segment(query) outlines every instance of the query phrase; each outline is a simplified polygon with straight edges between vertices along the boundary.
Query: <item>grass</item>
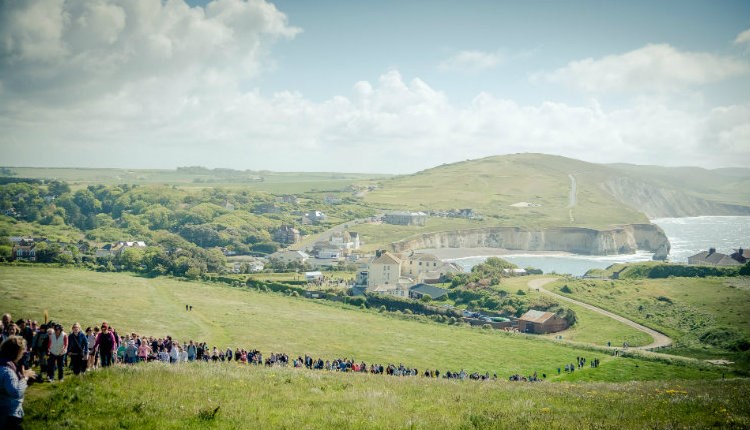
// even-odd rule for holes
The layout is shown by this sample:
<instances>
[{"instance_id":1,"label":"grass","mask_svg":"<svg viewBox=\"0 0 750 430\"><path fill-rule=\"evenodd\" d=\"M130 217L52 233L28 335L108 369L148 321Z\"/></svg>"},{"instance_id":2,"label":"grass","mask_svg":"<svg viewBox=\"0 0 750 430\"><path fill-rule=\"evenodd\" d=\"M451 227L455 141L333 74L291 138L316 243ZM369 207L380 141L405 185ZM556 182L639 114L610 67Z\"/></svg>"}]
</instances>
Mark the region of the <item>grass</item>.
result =
<instances>
[{"instance_id":1,"label":"grass","mask_svg":"<svg viewBox=\"0 0 750 430\"><path fill-rule=\"evenodd\" d=\"M483 429L506 428L548 429L584 428L612 429L675 428L747 428L750 424L750 385L747 380L635 382L623 384L601 383L532 383L497 381L428 380L421 377L402 378L362 374L346 374L286 368L262 368L225 363L196 363L184 365L149 364L90 372L83 378L68 377L63 384L33 386L27 394L25 423L27 429L50 429L65 428L88 429L134 428L151 429L261 428L278 429Z\"/></svg>"},{"instance_id":2,"label":"grass","mask_svg":"<svg viewBox=\"0 0 750 430\"><path fill-rule=\"evenodd\" d=\"M303 193L313 191L323 191L344 190L352 184L386 178L391 175L318 172L281 172L259 171L240 171L225 169L214 170L202 169L182 170L156 169L79 168L60 168L14 167L10 169L20 178L56 179L72 183L76 187L101 184L111 185L122 184L160 184L177 185L196 189L221 187L229 189L238 188L284 194Z\"/></svg>"},{"instance_id":3,"label":"grass","mask_svg":"<svg viewBox=\"0 0 750 430\"><path fill-rule=\"evenodd\" d=\"M616 381L635 380L716 378L721 375L721 369L682 363L668 363L640 360L637 372L628 371L627 359L613 357L602 351L565 345L537 337L419 321L371 310L366 311L336 303L287 297L218 285L179 281L165 278L149 279L124 274L88 272L83 270L1 266L0 271L0 288L3 292L3 312L11 312L15 318L24 317L40 320L47 309L51 318L69 327L75 320L86 326L107 321L122 332L134 331L146 335L164 336L168 334L181 341L207 341L211 346L257 348L263 352L282 351L294 356L305 353L326 358L349 357L368 362L401 363L416 367L491 372L504 376L517 373L529 374L535 371L552 375L562 364L574 362L577 356L601 358L601 367L551 378L560 381L584 377L589 372L592 379ZM195 306L191 313L185 312L185 303Z\"/></svg>"},{"instance_id":4,"label":"grass","mask_svg":"<svg viewBox=\"0 0 750 430\"><path fill-rule=\"evenodd\" d=\"M750 278L744 277L729 278L685 278L626 280L561 280L551 287L554 291L609 310L667 334L678 343L672 352L702 358L726 357L728 352L701 343L699 337L704 331L719 327L732 327L750 338ZM562 290L565 285L570 294Z\"/></svg>"},{"instance_id":5,"label":"grass","mask_svg":"<svg viewBox=\"0 0 750 430\"><path fill-rule=\"evenodd\" d=\"M645 216L618 202L599 186L611 171L605 166L560 157L537 154L518 154L498 157L491 157L436 167L411 175L407 175L381 180L382 188L367 194L365 200L371 204L384 207L414 210L447 210L459 208L472 208L485 218L484 224L488 226L511 226L536 228L551 226L581 226L602 228L615 224L626 224L640 222L648 222ZM569 203L570 181L569 174L575 175L577 186L577 205L573 210L574 222L570 220L568 207ZM535 203L537 207L519 208L510 206L520 202Z\"/></svg>"},{"instance_id":6,"label":"grass","mask_svg":"<svg viewBox=\"0 0 750 430\"><path fill-rule=\"evenodd\" d=\"M613 345L621 345L626 342L631 346L640 346L650 344L653 340L649 335L605 316L580 306L562 301L562 306L573 310L577 316L577 321L574 326L562 332L546 335L545 337L554 339L558 336L562 336L563 340L605 346L609 341ZM519 290L527 291L525 298L532 300L541 294L529 289L527 285L530 280L536 278L535 276L516 277L504 278L500 285L502 289L511 294ZM538 277L549 277L547 274Z\"/></svg>"}]
</instances>

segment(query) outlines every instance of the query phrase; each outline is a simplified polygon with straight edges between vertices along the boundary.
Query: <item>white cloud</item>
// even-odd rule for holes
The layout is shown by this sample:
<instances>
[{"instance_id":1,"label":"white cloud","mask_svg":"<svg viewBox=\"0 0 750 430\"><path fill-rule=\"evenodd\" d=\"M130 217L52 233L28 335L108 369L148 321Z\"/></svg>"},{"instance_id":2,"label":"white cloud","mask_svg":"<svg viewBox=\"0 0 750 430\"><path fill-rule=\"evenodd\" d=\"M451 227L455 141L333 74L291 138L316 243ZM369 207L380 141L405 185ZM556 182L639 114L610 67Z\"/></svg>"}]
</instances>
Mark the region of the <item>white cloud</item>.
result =
<instances>
[{"instance_id":1,"label":"white cloud","mask_svg":"<svg viewBox=\"0 0 750 430\"><path fill-rule=\"evenodd\" d=\"M0 1L0 147L5 165L148 167L170 168L182 165L283 170L410 172L452 161L513 152L546 152L599 162L686 164L707 166L750 165L750 105L725 106L703 111L696 107L675 109L653 99L638 100L625 109L607 110L594 101L581 107L553 101L528 106L482 92L468 105L453 104L444 93L418 78L406 79L396 70L387 71L375 82L355 82L350 94L315 102L292 90L269 95L254 88L253 78L267 69L269 45L279 38L291 38L301 30L288 25L285 15L263 1L216 0L203 8L190 8L181 1L135 0L120 2L97 0L78 2ZM688 66L697 61L695 55L670 50ZM590 61L604 69L605 60ZM682 78L691 83L698 78Z\"/></svg>"},{"instance_id":2,"label":"white cloud","mask_svg":"<svg viewBox=\"0 0 750 430\"><path fill-rule=\"evenodd\" d=\"M531 77L532 81L563 84L590 93L667 92L690 86L711 83L750 73L750 64L746 61L735 58L697 52L682 52L667 44L653 44L619 55L611 55L598 59L590 58L572 62L564 67L549 73L537 73Z\"/></svg>"},{"instance_id":3,"label":"white cloud","mask_svg":"<svg viewBox=\"0 0 750 430\"><path fill-rule=\"evenodd\" d=\"M108 95L71 112L59 107L37 108L42 119L22 123L0 116L0 129L7 130L9 138L3 142L6 164L45 165L79 165L86 159L90 166L167 167L198 164L219 167L309 171L410 172L457 160L518 152L539 152L557 154L597 162L619 161L648 164L719 166L750 164L750 104L716 108L706 113L672 109L647 100L631 107L607 111L594 101L584 107L552 102L526 106L482 92L467 106L452 105L444 94L418 79L406 82L398 71L389 71L375 83L357 82L348 97L340 96L316 103L295 92L282 92L266 97L255 91L239 92L230 85L219 85L212 91L186 94L173 86L171 92L159 91L159 81L140 86L129 92ZM186 82L201 78L192 75Z\"/></svg>"},{"instance_id":4,"label":"white cloud","mask_svg":"<svg viewBox=\"0 0 750 430\"><path fill-rule=\"evenodd\" d=\"M0 3L0 81L7 92L17 92L27 99L34 97L56 101L70 95L78 98L97 97L102 93L116 93L128 90L134 86L156 79L167 85L169 77L179 78L193 72L238 82L254 77L261 71L268 44L278 38L293 38L300 30L287 24L286 16L266 1L216 0L203 7L190 7L180 0L167 1L151 0L116 1L110 0L70 1L48 0L10 0Z\"/></svg>"},{"instance_id":5,"label":"white cloud","mask_svg":"<svg viewBox=\"0 0 750 430\"><path fill-rule=\"evenodd\" d=\"M497 53L492 53L486 52L469 50L471 51L462 51L452 56L440 63L439 68L443 70L473 73L493 68L502 62L502 56Z\"/></svg>"},{"instance_id":6,"label":"white cloud","mask_svg":"<svg viewBox=\"0 0 750 430\"><path fill-rule=\"evenodd\" d=\"M750 45L750 29L749 29L740 33L736 38L734 42L736 44L743 45Z\"/></svg>"}]
</instances>

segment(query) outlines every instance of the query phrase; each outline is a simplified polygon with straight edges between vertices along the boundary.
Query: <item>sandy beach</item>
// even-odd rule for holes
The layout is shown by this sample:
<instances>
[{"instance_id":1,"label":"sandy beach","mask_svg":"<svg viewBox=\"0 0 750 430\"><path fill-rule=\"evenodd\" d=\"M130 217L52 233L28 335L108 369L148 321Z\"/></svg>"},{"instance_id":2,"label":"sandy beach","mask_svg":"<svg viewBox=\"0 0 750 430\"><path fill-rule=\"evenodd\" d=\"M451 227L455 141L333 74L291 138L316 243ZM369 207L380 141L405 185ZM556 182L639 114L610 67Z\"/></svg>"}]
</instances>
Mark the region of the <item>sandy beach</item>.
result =
<instances>
[{"instance_id":1,"label":"sandy beach","mask_svg":"<svg viewBox=\"0 0 750 430\"><path fill-rule=\"evenodd\" d=\"M440 248L436 249L423 249L415 250L415 253L431 254L442 260L449 260L465 258L512 255L537 255L541 256L548 255L563 256L576 255L571 253L552 251L538 251L516 250L511 250L500 248Z\"/></svg>"}]
</instances>

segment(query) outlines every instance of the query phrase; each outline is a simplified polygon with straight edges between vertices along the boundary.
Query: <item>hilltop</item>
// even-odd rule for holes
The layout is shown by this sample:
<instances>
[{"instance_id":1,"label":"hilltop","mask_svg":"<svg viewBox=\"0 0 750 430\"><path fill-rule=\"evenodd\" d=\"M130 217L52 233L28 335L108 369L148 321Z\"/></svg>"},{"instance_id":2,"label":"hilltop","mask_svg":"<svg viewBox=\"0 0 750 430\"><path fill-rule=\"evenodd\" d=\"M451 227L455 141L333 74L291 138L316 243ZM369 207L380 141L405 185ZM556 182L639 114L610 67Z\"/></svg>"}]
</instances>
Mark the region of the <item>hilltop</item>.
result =
<instances>
[{"instance_id":1,"label":"hilltop","mask_svg":"<svg viewBox=\"0 0 750 430\"><path fill-rule=\"evenodd\" d=\"M750 206L742 193L750 184L750 169L730 169L672 168L653 166L615 165L594 164L559 156L540 154L515 154L490 157L439 166L410 175L398 176L380 181L382 187L366 196L365 200L370 203L396 209L423 210L446 210L458 208L471 208L500 225L511 226L557 226L574 225L594 227L648 222L648 218L712 215L750 215ZM569 209L573 212L572 222Z\"/></svg>"}]
</instances>

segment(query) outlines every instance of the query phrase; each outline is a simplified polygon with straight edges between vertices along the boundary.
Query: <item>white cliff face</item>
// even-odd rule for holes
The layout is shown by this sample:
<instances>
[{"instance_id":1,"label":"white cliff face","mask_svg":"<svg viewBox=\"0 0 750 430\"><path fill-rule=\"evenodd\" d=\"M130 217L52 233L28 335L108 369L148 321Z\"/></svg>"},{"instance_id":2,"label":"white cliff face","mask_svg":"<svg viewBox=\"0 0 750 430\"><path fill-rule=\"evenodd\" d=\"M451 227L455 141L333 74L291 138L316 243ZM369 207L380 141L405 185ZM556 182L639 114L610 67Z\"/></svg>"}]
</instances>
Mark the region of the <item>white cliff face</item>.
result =
<instances>
[{"instance_id":1,"label":"white cliff face","mask_svg":"<svg viewBox=\"0 0 750 430\"><path fill-rule=\"evenodd\" d=\"M665 217L685 217L709 215L750 215L750 207L710 201L689 195L680 191L655 187L626 177L618 177L609 179L601 184L602 188L619 201L645 214L651 219Z\"/></svg>"},{"instance_id":2,"label":"white cliff face","mask_svg":"<svg viewBox=\"0 0 750 430\"><path fill-rule=\"evenodd\" d=\"M429 233L399 241L392 244L395 251L400 252L417 249L432 248L498 248L527 251L557 251L588 255L605 255L628 254L643 250L655 253L654 259L666 259L670 246L667 237L658 226L650 224L633 224L603 230L569 227L557 227L535 230L510 227L500 227Z\"/></svg>"}]
</instances>

